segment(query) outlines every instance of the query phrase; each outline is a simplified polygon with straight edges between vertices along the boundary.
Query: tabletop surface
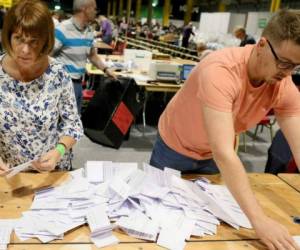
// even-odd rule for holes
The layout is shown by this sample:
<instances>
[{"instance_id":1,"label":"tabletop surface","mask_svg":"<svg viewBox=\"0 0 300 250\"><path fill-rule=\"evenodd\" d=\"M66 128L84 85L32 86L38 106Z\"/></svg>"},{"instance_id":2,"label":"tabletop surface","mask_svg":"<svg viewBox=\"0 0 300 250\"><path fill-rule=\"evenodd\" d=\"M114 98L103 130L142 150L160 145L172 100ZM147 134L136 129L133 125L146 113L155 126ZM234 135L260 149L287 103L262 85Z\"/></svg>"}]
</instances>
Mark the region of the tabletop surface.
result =
<instances>
[{"instance_id":1,"label":"tabletop surface","mask_svg":"<svg viewBox=\"0 0 300 250\"><path fill-rule=\"evenodd\" d=\"M267 215L285 225L292 235L299 235L300 229L300 225L293 223L292 217L300 214L300 194L294 189L275 175L267 174L259 174L253 173L248 175L252 187L256 196ZM68 178L68 172L56 172L52 173L21 173L7 181L6 178L0 177L0 210L1 218L17 218L21 216L21 212L29 209L33 198L34 192L39 189L48 186L58 185ZM216 235L201 237L193 237L188 241L199 242L221 241L244 240L258 240L253 230L245 229L236 230L222 222L219 227ZM51 243L70 244L76 243L85 244L91 243L89 227L85 225L66 233L63 240L56 240ZM114 231L114 236L115 234L121 243L141 243L145 241L130 237L120 231ZM221 179L220 175L205 176L213 182L211 183L219 184L223 183ZM11 243L22 243L14 234L11 239ZM35 239L31 239L24 242L27 243L40 243ZM194 174L185 177L189 179L198 178ZM21 246L13 246L13 249L22 249ZM237 248L230 249L244 249L242 244ZM204 249L216 249L213 244L211 248ZM249 249L257 249L255 248L246 248Z\"/></svg>"},{"instance_id":2,"label":"tabletop surface","mask_svg":"<svg viewBox=\"0 0 300 250\"><path fill-rule=\"evenodd\" d=\"M278 174L279 178L281 179L294 188L299 192L300 192L300 174L292 174L286 173L288 174Z\"/></svg>"}]
</instances>

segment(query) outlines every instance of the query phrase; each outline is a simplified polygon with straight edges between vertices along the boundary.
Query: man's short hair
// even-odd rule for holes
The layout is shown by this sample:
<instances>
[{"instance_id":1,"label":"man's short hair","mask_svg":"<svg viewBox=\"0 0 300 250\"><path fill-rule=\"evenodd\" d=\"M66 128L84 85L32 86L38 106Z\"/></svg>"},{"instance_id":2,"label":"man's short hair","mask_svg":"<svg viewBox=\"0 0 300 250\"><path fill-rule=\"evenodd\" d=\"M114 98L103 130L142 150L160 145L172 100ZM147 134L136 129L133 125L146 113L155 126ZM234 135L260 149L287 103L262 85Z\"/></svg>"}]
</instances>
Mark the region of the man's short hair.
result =
<instances>
[{"instance_id":1,"label":"man's short hair","mask_svg":"<svg viewBox=\"0 0 300 250\"><path fill-rule=\"evenodd\" d=\"M31 37L37 37L42 44L42 48L39 55L49 55L53 48L55 39L54 36L54 26L50 11L49 10L47 5L42 2L38 0L24 0L20 1L10 9L7 12L4 19L4 23L2 31L2 44L7 53L11 55L12 51L11 42L11 37L13 33L17 31L21 31L22 33Z\"/></svg>"},{"instance_id":2,"label":"man's short hair","mask_svg":"<svg viewBox=\"0 0 300 250\"><path fill-rule=\"evenodd\" d=\"M240 27L236 27L234 31L235 35L237 33L241 33L246 34L246 31L244 27L238 26Z\"/></svg>"},{"instance_id":3,"label":"man's short hair","mask_svg":"<svg viewBox=\"0 0 300 250\"><path fill-rule=\"evenodd\" d=\"M299 45L300 45L300 10L284 9L283 9L274 14L274 15L270 20L265 28L262 33L262 36L267 38L271 40L272 43L278 44L286 40L290 40Z\"/></svg>"},{"instance_id":4,"label":"man's short hair","mask_svg":"<svg viewBox=\"0 0 300 250\"><path fill-rule=\"evenodd\" d=\"M74 0L73 3L73 12L76 13L80 12L82 8L90 4L93 0Z\"/></svg>"}]
</instances>

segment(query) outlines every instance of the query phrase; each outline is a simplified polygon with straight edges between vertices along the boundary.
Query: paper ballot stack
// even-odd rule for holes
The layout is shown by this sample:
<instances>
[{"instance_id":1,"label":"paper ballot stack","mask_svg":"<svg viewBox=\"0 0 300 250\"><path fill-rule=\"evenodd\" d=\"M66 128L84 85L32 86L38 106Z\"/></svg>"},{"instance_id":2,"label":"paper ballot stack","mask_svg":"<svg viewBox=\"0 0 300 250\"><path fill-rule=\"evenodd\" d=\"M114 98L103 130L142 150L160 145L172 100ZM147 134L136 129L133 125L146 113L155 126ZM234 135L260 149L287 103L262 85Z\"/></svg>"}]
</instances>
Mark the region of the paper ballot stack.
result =
<instances>
[{"instance_id":1,"label":"paper ballot stack","mask_svg":"<svg viewBox=\"0 0 300 250\"><path fill-rule=\"evenodd\" d=\"M193 236L201 236L217 234L217 226L223 221L237 229L241 227L252 228L248 220L225 186L213 185L202 179L197 180L193 182L182 179L180 172L165 168L163 171L144 163L143 170L139 169L136 163L92 162L87 162L85 168L70 172L72 177L60 186L36 191L30 210L23 213L21 218L14 224L15 232L22 241L34 237L43 242L47 242L57 239L62 239L67 231L88 223L91 233L91 240L99 247L117 244L119 240L111 233L116 226L130 236L155 242L164 247L171 249L183 249L185 245L185 240Z\"/></svg>"}]
</instances>

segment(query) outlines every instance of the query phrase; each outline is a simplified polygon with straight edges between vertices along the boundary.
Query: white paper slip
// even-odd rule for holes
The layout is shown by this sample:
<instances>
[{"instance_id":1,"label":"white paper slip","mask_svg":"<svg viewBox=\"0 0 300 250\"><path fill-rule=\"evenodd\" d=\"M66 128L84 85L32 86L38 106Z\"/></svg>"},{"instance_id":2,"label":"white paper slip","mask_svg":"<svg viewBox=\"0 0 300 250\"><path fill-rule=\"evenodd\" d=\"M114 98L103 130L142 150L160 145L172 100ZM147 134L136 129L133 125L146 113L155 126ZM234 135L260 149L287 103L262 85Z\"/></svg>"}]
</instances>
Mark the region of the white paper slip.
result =
<instances>
[{"instance_id":1,"label":"white paper slip","mask_svg":"<svg viewBox=\"0 0 300 250\"><path fill-rule=\"evenodd\" d=\"M5 220L0 220L0 250L6 250L7 248L7 246L10 242L10 238L14 225L14 221L16 220L7 220L3 219Z\"/></svg>"},{"instance_id":2,"label":"white paper slip","mask_svg":"<svg viewBox=\"0 0 300 250\"><path fill-rule=\"evenodd\" d=\"M0 250L7 250L7 244L0 244Z\"/></svg>"},{"instance_id":3,"label":"white paper slip","mask_svg":"<svg viewBox=\"0 0 300 250\"><path fill-rule=\"evenodd\" d=\"M104 237L98 236L92 236L91 239L94 244L99 248L111 245L114 245L119 243L119 241L115 236L111 234L111 235L108 236L103 238Z\"/></svg>"},{"instance_id":4,"label":"white paper slip","mask_svg":"<svg viewBox=\"0 0 300 250\"><path fill-rule=\"evenodd\" d=\"M12 231L12 227L6 227L8 228L1 227L0 230L0 244L8 244L10 241L10 236Z\"/></svg>"},{"instance_id":5,"label":"white paper slip","mask_svg":"<svg viewBox=\"0 0 300 250\"><path fill-rule=\"evenodd\" d=\"M298 246L300 247L300 236L293 236L293 238Z\"/></svg>"},{"instance_id":6,"label":"white paper slip","mask_svg":"<svg viewBox=\"0 0 300 250\"><path fill-rule=\"evenodd\" d=\"M29 168L32 164L33 160L31 160L27 162L19 165L15 167L13 167L11 171L6 175L6 178L10 178L14 176L20 172L25 170Z\"/></svg>"},{"instance_id":7,"label":"white paper slip","mask_svg":"<svg viewBox=\"0 0 300 250\"><path fill-rule=\"evenodd\" d=\"M87 215L87 219L91 232L93 233L99 230L104 230L108 228L112 229L112 227L108 218L106 214L106 206L105 204L101 204L89 210L88 211Z\"/></svg>"},{"instance_id":8,"label":"white paper slip","mask_svg":"<svg viewBox=\"0 0 300 250\"><path fill-rule=\"evenodd\" d=\"M129 217L123 217L119 219L116 223L117 227L118 226L129 235L140 239L155 241L159 230L158 227L157 223L156 223L152 220L150 220L147 216L142 213L138 212L134 212L136 213L132 213Z\"/></svg>"}]
</instances>

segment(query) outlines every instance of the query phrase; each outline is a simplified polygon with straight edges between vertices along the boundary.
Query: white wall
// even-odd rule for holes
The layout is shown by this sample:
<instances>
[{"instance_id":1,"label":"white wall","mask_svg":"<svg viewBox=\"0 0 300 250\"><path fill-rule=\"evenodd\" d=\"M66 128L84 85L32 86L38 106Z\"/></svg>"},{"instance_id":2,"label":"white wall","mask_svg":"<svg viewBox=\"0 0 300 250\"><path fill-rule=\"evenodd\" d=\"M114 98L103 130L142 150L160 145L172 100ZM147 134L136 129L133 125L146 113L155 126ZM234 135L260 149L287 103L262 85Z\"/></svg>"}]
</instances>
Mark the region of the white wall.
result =
<instances>
[{"instance_id":1,"label":"white wall","mask_svg":"<svg viewBox=\"0 0 300 250\"><path fill-rule=\"evenodd\" d=\"M219 12L211 13L209 13L203 12L200 17L200 21L199 28L200 32L205 33L211 33L224 34L228 33L228 29L230 20L230 13L228 12L217 13Z\"/></svg>"},{"instance_id":2,"label":"white wall","mask_svg":"<svg viewBox=\"0 0 300 250\"><path fill-rule=\"evenodd\" d=\"M230 20L228 28L228 33L233 33L233 32L237 26L245 27L246 23L246 14L231 13L230 18Z\"/></svg>"},{"instance_id":3,"label":"white wall","mask_svg":"<svg viewBox=\"0 0 300 250\"><path fill-rule=\"evenodd\" d=\"M259 28L259 23L260 19L264 19L264 17L267 21L267 23L270 19L272 15L272 13L268 12L249 12L248 14L246 26L246 32L251 35L253 36L258 40L261 35L263 28Z\"/></svg>"}]
</instances>

